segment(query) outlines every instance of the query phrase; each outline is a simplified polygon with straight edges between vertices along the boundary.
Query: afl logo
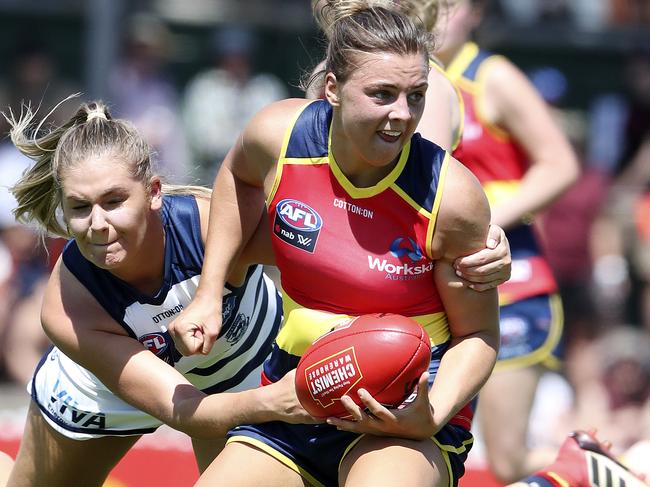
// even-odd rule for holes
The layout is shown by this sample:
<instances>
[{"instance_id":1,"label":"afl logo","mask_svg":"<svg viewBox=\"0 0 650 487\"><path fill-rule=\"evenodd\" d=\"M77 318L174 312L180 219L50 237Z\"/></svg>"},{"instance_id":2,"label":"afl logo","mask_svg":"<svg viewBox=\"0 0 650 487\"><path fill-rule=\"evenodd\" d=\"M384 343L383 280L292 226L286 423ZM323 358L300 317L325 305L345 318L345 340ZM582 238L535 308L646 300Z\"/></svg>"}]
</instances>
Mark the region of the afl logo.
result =
<instances>
[{"instance_id":1,"label":"afl logo","mask_svg":"<svg viewBox=\"0 0 650 487\"><path fill-rule=\"evenodd\" d=\"M284 199L277 204L277 212L282 221L294 229L301 231L316 231L320 229L322 225L322 220L319 214L309 206L299 201L291 199Z\"/></svg>"},{"instance_id":2,"label":"afl logo","mask_svg":"<svg viewBox=\"0 0 650 487\"><path fill-rule=\"evenodd\" d=\"M312 208L308 205L300 201L293 199L284 199L277 203L275 208L276 212L273 227L273 231L276 236L288 244L302 250L312 253L314 252L316 244L323 222L321 216Z\"/></svg>"},{"instance_id":3,"label":"afl logo","mask_svg":"<svg viewBox=\"0 0 650 487\"><path fill-rule=\"evenodd\" d=\"M166 338L163 333L150 333L152 334L147 334L140 337L139 340L144 346L148 350L156 355L160 355L167 349L168 345Z\"/></svg>"}]
</instances>

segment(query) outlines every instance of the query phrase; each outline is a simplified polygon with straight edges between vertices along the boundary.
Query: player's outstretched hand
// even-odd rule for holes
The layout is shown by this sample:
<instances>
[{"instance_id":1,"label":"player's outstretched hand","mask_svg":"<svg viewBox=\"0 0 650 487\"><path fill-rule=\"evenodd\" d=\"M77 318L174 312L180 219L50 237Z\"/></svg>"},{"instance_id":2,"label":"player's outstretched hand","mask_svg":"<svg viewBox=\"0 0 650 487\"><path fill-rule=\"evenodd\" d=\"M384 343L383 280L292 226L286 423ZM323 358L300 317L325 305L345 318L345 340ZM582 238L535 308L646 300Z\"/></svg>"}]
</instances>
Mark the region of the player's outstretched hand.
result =
<instances>
[{"instance_id":1,"label":"player's outstretched hand","mask_svg":"<svg viewBox=\"0 0 650 487\"><path fill-rule=\"evenodd\" d=\"M200 301L196 297L193 302L181 312L179 316L169 325L168 329L177 349L182 355L187 356L198 354L208 354L212 348L221 328L221 303L216 300L208 300Z\"/></svg>"},{"instance_id":2,"label":"player's outstretched hand","mask_svg":"<svg viewBox=\"0 0 650 487\"><path fill-rule=\"evenodd\" d=\"M508 280L511 274L511 257L509 243L504 231L497 225L490 225L485 249L470 255L458 258L454 262L454 267L458 276L463 279L466 285L475 291L483 291L494 288Z\"/></svg>"},{"instance_id":3,"label":"player's outstretched hand","mask_svg":"<svg viewBox=\"0 0 650 487\"><path fill-rule=\"evenodd\" d=\"M411 404L401 409L388 409L375 400L365 389L358 389L358 395L366 408L360 407L347 394L341 397L342 402L352 417L348 420L332 417L327 419L327 423L334 426L341 430L359 433L366 433L381 436L392 436L419 440L431 437L440 429L441 425L436 425L434 421L433 409L430 403L428 395L428 379L429 373L425 371L419 379L416 397Z\"/></svg>"}]
</instances>

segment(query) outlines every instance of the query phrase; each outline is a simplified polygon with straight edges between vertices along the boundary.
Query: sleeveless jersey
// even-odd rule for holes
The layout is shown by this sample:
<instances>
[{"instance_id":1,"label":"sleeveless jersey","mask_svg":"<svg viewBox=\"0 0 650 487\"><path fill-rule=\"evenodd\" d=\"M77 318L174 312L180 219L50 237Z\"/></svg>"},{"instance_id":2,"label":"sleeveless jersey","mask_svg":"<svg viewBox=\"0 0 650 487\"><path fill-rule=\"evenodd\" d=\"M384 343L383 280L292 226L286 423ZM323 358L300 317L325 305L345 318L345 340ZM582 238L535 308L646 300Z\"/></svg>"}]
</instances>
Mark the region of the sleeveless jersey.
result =
<instances>
[{"instance_id":1,"label":"sleeveless jersey","mask_svg":"<svg viewBox=\"0 0 650 487\"><path fill-rule=\"evenodd\" d=\"M434 262L431 257L431 243L438 213L449 156L443 149L415 134L403 150L395 167L387 176L372 187L357 188L343 174L331 153L330 128L333 108L325 101L316 99L299 110L284 139L273 188L267 199L274 251L281 276L285 322L274 347L271 358L264 366L265 380L275 381L296 365L302 353L315 339L349 316L377 312L390 312L412 317L422 324L432 340L435 356L450 337L446 316L433 279Z\"/></svg>"},{"instance_id":2,"label":"sleeveless jersey","mask_svg":"<svg viewBox=\"0 0 650 487\"><path fill-rule=\"evenodd\" d=\"M281 299L271 280L265 276L261 265L251 267L241 287L227 285L223 292L223 327L209 355L180 356L166 327L194 297L199 281L204 255L198 207L193 196L165 196L162 200L161 218L165 233L164 276L162 286L155 295L146 295L85 259L73 239L67 244L62 255L64 264L115 321L146 348L179 371L196 387L209 394L238 389L246 382L250 388L258 385L261 365L268 356L281 321ZM75 363L56 348L46 354L37 369L30 387L33 398L52 425L65 434L80 433L75 438L85 438L84 434L141 434L160 424L153 418L148 419L115 396L88 370ZM86 417L100 418L87 424L78 419ZM256 384L250 385L250 375L257 374Z\"/></svg>"},{"instance_id":3,"label":"sleeveless jersey","mask_svg":"<svg viewBox=\"0 0 650 487\"><path fill-rule=\"evenodd\" d=\"M474 173L482 184L492 206L500 204L508 199L518 188L528 166L525 153L505 131L485 121L482 117L479 97L482 90L481 68L496 56L481 50L475 43L467 43L448 67L447 72L459 89L464 101L465 116L464 129L461 142L453 155ZM542 254L531 226L522 224L508 231L507 235L512 253L512 274L511 279L499 287L500 304L507 304L534 296L556 292L557 286L550 267Z\"/></svg>"}]
</instances>

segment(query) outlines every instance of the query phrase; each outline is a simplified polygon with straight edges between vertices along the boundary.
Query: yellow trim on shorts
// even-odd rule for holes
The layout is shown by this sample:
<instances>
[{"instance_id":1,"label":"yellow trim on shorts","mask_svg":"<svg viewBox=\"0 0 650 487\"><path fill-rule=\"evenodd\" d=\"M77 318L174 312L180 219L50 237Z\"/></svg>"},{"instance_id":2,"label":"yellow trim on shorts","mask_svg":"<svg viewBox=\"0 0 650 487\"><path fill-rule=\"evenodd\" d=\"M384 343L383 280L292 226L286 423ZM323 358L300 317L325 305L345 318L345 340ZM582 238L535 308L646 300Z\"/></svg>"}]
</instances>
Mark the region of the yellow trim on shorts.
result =
<instances>
[{"instance_id":1,"label":"yellow trim on shorts","mask_svg":"<svg viewBox=\"0 0 650 487\"><path fill-rule=\"evenodd\" d=\"M549 303L551 310L551 319L550 330L547 338L543 345L529 354L523 356L497 361L494 371L519 369L539 364L553 370L558 370L561 364L559 360L552 355L552 351L560 341L563 329L564 319L562 303L559 294L551 294L549 297Z\"/></svg>"},{"instance_id":2,"label":"yellow trim on shorts","mask_svg":"<svg viewBox=\"0 0 650 487\"><path fill-rule=\"evenodd\" d=\"M453 487L454 483L454 480L459 480L455 478L453 470L451 465L451 461L449 455L450 453L459 454L465 453L467 450L467 445L473 444L473 437L462 442L462 447L456 447L452 445L448 445L440 443L435 437L431 437L431 440L437 445L441 452L445 461L447 467L449 483L449 487Z\"/></svg>"},{"instance_id":3,"label":"yellow trim on shorts","mask_svg":"<svg viewBox=\"0 0 650 487\"><path fill-rule=\"evenodd\" d=\"M257 448L271 456L282 463L289 468L297 473L313 485L317 487L328 487L320 482L306 470L279 451L259 440L245 436L232 436L227 440L226 444L233 442L243 443Z\"/></svg>"},{"instance_id":4,"label":"yellow trim on shorts","mask_svg":"<svg viewBox=\"0 0 650 487\"><path fill-rule=\"evenodd\" d=\"M300 108L296 110L296 112L287 126L281 147L280 156L276 164L276 170L273 185L266 199L267 208L274 196L281 180L283 165L287 159L285 157L286 151L297 120L306 108L317 100L310 100ZM311 160L306 157L307 162ZM312 158L316 160L320 158ZM297 159L289 159L294 161Z\"/></svg>"},{"instance_id":5,"label":"yellow trim on shorts","mask_svg":"<svg viewBox=\"0 0 650 487\"><path fill-rule=\"evenodd\" d=\"M453 487L455 478L451 464L449 453L460 454L467 452L467 445L473 444L474 440L473 437L463 441L461 447L456 447L452 445L442 444L433 436L429 438L439 448L444 459L447 467L449 482L449 487ZM360 434L345 450L339 463L338 470L340 472L342 462L350 452L352 448L356 446L366 434Z\"/></svg>"},{"instance_id":6,"label":"yellow trim on shorts","mask_svg":"<svg viewBox=\"0 0 650 487\"><path fill-rule=\"evenodd\" d=\"M564 479L554 472L550 471L547 471L546 474L559 484L560 487L571 487L571 485Z\"/></svg>"},{"instance_id":7,"label":"yellow trim on shorts","mask_svg":"<svg viewBox=\"0 0 650 487\"><path fill-rule=\"evenodd\" d=\"M342 464L344 460L352 449L353 448L367 435L363 433L357 436L345 449L342 455L338 465L338 469L337 472L340 472Z\"/></svg>"}]
</instances>

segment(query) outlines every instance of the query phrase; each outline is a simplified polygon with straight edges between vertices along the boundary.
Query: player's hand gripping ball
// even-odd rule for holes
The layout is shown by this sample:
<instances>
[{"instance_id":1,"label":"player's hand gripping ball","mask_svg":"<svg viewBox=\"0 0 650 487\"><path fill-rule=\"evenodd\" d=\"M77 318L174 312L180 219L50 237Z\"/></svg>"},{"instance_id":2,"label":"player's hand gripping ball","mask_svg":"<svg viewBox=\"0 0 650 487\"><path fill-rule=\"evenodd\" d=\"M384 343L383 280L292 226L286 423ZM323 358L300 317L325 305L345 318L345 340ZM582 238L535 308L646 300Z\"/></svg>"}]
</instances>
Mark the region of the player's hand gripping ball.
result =
<instances>
[{"instance_id":1,"label":"player's hand gripping ball","mask_svg":"<svg viewBox=\"0 0 650 487\"><path fill-rule=\"evenodd\" d=\"M428 368L431 357L431 347L428 335L416 321L400 315L384 313L363 315L353 318L317 339L303 354L296 371L296 389L299 401L306 411L315 418L337 417L346 418L350 416L340 400L341 396L348 395L360 406L364 407L355 391L363 387L380 403L389 408L397 407L412 393L420 377Z\"/></svg>"}]
</instances>

